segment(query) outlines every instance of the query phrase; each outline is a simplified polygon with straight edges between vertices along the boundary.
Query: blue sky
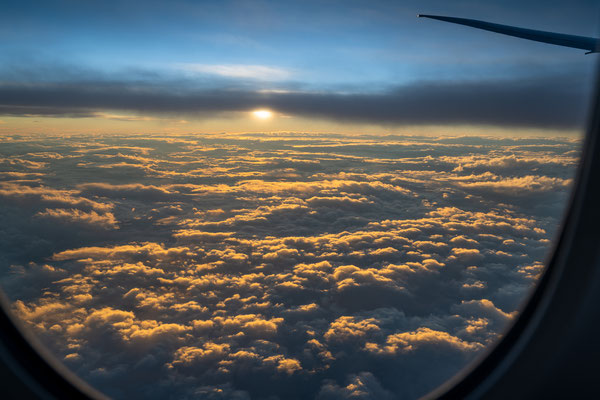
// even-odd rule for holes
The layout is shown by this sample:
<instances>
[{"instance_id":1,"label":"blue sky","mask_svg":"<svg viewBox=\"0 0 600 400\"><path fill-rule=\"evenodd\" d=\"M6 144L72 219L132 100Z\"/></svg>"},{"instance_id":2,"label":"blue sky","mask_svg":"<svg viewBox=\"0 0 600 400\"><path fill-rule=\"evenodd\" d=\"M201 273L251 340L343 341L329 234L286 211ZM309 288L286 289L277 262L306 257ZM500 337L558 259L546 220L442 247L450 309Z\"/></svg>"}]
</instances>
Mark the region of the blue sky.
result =
<instances>
[{"instance_id":1,"label":"blue sky","mask_svg":"<svg viewBox=\"0 0 600 400\"><path fill-rule=\"evenodd\" d=\"M415 18L419 12L480 19L538 29L590 36L597 36L598 5L593 1L528 1L524 2L434 1L259 1L147 2L109 1L101 3L58 1L41 3L22 1L4 6L0 22L0 79L2 87L39 86L49 82L73 89L92 82L112 85L117 99L119 88L157 89L169 95L210 90L231 90L249 92L282 92L332 94L387 94L399 88L423 83L490 82L520 81L543 77L552 83L562 76L579 78L579 83L569 82L565 86L586 88L596 56L584 56L583 51L530 42L440 22ZM4 105L56 108L54 104L14 100L9 93L3 92ZM265 99L247 105L277 108L280 100ZM304 117L340 119L336 113L320 115L304 110ZM86 105L86 112L106 109L106 104ZM72 100L63 114L80 113ZM125 112L144 113L144 107L122 107ZM289 106L281 112L295 116L295 107ZM13 107L3 114L16 115ZM555 97L565 97L563 88ZM21 114L36 114L28 109Z\"/></svg>"}]
</instances>

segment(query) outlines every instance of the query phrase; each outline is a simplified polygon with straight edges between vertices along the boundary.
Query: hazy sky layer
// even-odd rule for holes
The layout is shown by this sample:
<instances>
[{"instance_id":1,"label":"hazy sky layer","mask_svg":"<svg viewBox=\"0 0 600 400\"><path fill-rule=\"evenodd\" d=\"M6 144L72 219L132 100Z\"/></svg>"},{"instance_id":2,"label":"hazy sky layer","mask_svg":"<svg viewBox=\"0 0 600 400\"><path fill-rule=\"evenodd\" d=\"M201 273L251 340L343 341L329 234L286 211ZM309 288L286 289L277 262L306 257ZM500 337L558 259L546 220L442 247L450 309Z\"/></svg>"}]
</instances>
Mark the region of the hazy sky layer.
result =
<instances>
[{"instance_id":1,"label":"hazy sky layer","mask_svg":"<svg viewBox=\"0 0 600 400\"><path fill-rule=\"evenodd\" d=\"M98 131L207 131L348 131L399 132L408 127L490 125L508 131L518 128L578 131L585 118L586 100L597 55L584 55L582 51L525 41L445 23L416 18L417 13L443 14L587 36L597 36L598 4L594 1L447 2L443 1L266 1L144 2L110 1L98 3L72 1L36 2L21 1L4 6L0 21L0 132L42 132L50 125L58 131L78 131L86 123ZM255 108L269 108L275 112L274 117L257 125L248 113Z\"/></svg>"},{"instance_id":2,"label":"hazy sky layer","mask_svg":"<svg viewBox=\"0 0 600 400\"><path fill-rule=\"evenodd\" d=\"M460 137L258 135L6 136L0 142L0 268L2 287L13 301L13 309L69 368L101 390L118 399L198 398L203 399L414 399L443 382L495 340L513 319L522 301L538 277L565 204L579 154L578 140Z\"/></svg>"}]
</instances>

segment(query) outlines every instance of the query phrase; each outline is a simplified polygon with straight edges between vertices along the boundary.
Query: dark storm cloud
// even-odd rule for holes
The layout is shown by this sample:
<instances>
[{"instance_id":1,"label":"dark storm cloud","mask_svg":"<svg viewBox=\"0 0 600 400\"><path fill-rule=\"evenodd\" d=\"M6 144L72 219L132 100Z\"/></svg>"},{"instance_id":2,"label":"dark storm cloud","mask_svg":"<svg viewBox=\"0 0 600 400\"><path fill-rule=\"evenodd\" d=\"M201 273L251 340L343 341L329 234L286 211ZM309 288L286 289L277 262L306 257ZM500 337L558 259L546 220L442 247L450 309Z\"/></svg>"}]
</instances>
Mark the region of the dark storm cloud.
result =
<instances>
[{"instance_id":1,"label":"dark storm cloud","mask_svg":"<svg viewBox=\"0 0 600 400\"><path fill-rule=\"evenodd\" d=\"M585 117L588 91L585 80L576 74L569 75L550 75L502 80L460 81L429 81L394 87L376 93L355 91L348 93L337 92L283 91L263 91L246 88L199 88L194 82L169 84L145 81L135 83L94 81L75 83L31 83L5 84L0 87L0 113L6 115L39 115L73 117L89 117L102 110L119 110L153 114L170 114L201 115L231 111L245 111L259 107L268 107L285 114L347 121L382 124L472 124L558 128L574 128L582 125Z\"/></svg>"}]
</instances>

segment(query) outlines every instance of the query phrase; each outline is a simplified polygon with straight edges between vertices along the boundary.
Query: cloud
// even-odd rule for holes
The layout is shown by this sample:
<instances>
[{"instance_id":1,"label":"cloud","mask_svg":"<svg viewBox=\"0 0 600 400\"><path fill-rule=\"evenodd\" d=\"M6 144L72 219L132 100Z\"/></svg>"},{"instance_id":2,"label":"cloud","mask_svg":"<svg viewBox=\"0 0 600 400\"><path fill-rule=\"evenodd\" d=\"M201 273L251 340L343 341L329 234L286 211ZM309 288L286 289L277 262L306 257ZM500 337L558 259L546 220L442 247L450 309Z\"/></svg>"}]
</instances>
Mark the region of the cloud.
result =
<instances>
[{"instance_id":1,"label":"cloud","mask_svg":"<svg viewBox=\"0 0 600 400\"><path fill-rule=\"evenodd\" d=\"M0 276L3 287L12 298L14 311L71 370L114 397L166 398L348 398L417 398L447 379L496 339L517 315L519 304L544 269L542 262L561 215L560 200L567 193L578 142L560 139L358 137L285 135L148 136L47 138L41 153L38 141L27 137L2 143L19 156L4 164L7 181L0 184L0 258L6 267ZM494 188L499 181L519 188L514 192ZM120 163L143 166L122 174ZM103 221L106 229L88 229ZM14 182L31 176L37 182Z\"/></svg>"},{"instance_id":2,"label":"cloud","mask_svg":"<svg viewBox=\"0 0 600 400\"><path fill-rule=\"evenodd\" d=\"M175 352L173 362L169 365L172 367L178 364L190 365L207 360L223 358L228 354L229 349L229 345L225 344L219 344L208 342L203 345L202 348L192 347L187 346L180 348Z\"/></svg>"},{"instance_id":3,"label":"cloud","mask_svg":"<svg viewBox=\"0 0 600 400\"><path fill-rule=\"evenodd\" d=\"M514 312L507 313L495 306L493 302L487 299L480 299L478 300L471 300L467 301L463 300L460 304L454 307L455 310L459 310L463 313L467 313L471 316L478 317L485 317L495 322L497 326L506 326L506 323L518 314Z\"/></svg>"},{"instance_id":4,"label":"cloud","mask_svg":"<svg viewBox=\"0 0 600 400\"><path fill-rule=\"evenodd\" d=\"M345 341L357 338L365 338L368 333L381 330L377 324L377 320L372 318L356 321L354 317L344 316L331 323L329 328L323 337L328 341Z\"/></svg>"},{"instance_id":5,"label":"cloud","mask_svg":"<svg viewBox=\"0 0 600 400\"><path fill-rule=\"evenodd\" d=\"M460 183L460 185L466 188L485 189L489 189L496 192L513 194L517 195L525 190L525 193L529 193L533 191L538 192L546 192L554 190L561 187L567 187L572 184L572 180L568 179L568 180L557 178L551 178L543 176L524 176L526 177L511 178L495 181L480 182Z\"/></svg>"},{"instance_id":6,"label":"cloud","mask_svg":"<svg viewBox=\"0 0 600 400\"><path fill-rule=\"evenodd\" d=\"M347 386L341 387L333 382L329 382L323 385L316 398L319 400L358 399L363 400L388 399L390 400L396 397L389 391L384 389L373 374L369 372L362 372L356 375L352 375L347 378Z\"/></svg>"},{"instance_id":7,"label":"cloud","mask_svg":"<svg viewBox=\"0 0 600 400\"><path fill-rule=\"evenodd\" d=\"M458 351L473 352L480 350L485 346L478 342L472 343L466 342L443 331L436 331L429 328L420 328L415 331L395 334L386 337L385 346L381 347L374 343L367 343L365 346L367 350L376 353L390 355L395 355L399 353L413 351L417 349L421 346L428 346L438 349L441 347L449 347Z\"/></svg>"},{"instance_id":8,"label":"cloud","mask_svg":"<svg viewBox=\"0 0 600 400\"><path fill-rule=\"evenodd\" d=\"M109 203L95 201L81 196L77 196L78 191L74 190L63 190L42 186L29 186L11 182L0 182L0 197L17 200L21 203L26 202L30 203L37 202L46 206L52 206L56 207L65 206L76 207L85 210L94 210L103 212L110 211L114 205Z\"/></svg>"},{"instance_id":9,"label":"cloud","mask_svg":"<svg viewBox=\"0 0 600 400\"><path fill-rule=\"evenodd\" d=\"M177 64L176 67L188 72L211 74L231 78L240 78L253 79L265 81L278 81L287 80L292 77L292 73L288 70L284 68L262 65L228 64L223 65L193 64Z\"/></svg>"},{"instance_id":10,"label":"cloud","mask_svg":"<svg viewBox=\"0 0 600 400\"><path fill-rule=\"evenodd\" d=\"M110 198L116 196L127 197L131 199L152 199L155 201L171 201L175 200L175 196L167 188L163 188L152 185L134 184L115 185L104 183L86 183L79 186L78 188L82 194L106 197Z\"/></svg>"},{"instance_id":11,"label":"cloud","mask_svg":"<svg viewBox=\"0 0 600 400\"><path fill-rule=\"evenodd\" d=\"M187 253L190 249L187 247L182 247L166 248L162 245L155 243L143 243L141 244L130 244L111 247L84 247L72 250L66 250L53 255L53 260L88 259L96 259L101 261L109 259L121 261L126 260L130 260L134 261L139 257L143 257L148 259L161 260L167 260L172 259Z\"/></svg>"},{"instance_id":12,"label":"cloud","mask_svg":"<svg viewBox=\"0 0 600 400\"><path fill-rule=\"evenodd\" d=\"M92 116L94 117L114 120L125 121L150 121L156 118L145 116L127 115L113 114L102 112L95 112Z\"/></svg>"},{"instance_id":13,"label":"cloud","mask_svg":"<svg viewBox=\"0 0 600 400\"><path fill-rule=\"evenodd\" d=\"M302 370L301 364L298 360L290 358L286 358L280 355L272 356L264 359L263 362L270 363L276 363L276 369L278 372L282 372L290 375L298 371Z\"/></svg>"},{"instance_id":14,"label":"cloud","mask_svg":"<svg viewBox=\"0 0 600 400\"><path fill-rule=\"evenodd\" d=\"M174 237L181 240L198 241L220 241L233 235L233 232L208 232L190 229L185 229L177 231L173 235Z\"/></svg>"},{"instance_id":15,"label":"cloud","mask_svg":"<svg viewBox=\"0 0 600 400\"><path fill-rule=\"evenodd\" d=\"M542 75L495 81L427 81L392 87L376 93L361 92L349 93L297 91L264 91L231 87L221 88L199 88L192 82L120 82L106 82L92 78L84 82L42 83L30 82L3 84L0 88L0 97L4 98L0 114L18 116L39 115L73 117L90 117L110 110L148 114L202 115L211 113L245 111L266 106L283 114L344 121L380 124L406 124L410 125L431 124L463 124L536 127L561 129L582 127L586 111L586 81L579 75ZM286 75L285 71L261 66L217 66L196 66L202 71L229 76L243 76L261 79L268 77L281 79Z\"/></svg>"},{"instance_id":16,"label":"cloud","mask_svg":"<svg viewBox=\"0 0 600 400\"><path fill-rule=\"evenodd\" d=\"M198 396L201 398L209 400L250 400L251 398L249 394L246 391L236 390L232 388L230 383L226 384L217 386L202 386L192 391L190 395L195 397Z\"/></svg>"},{"instance_id":17,"label":"cloud","mask_svg":"<svg viewBox=\"0 0 600 400\"><path fill-rule=\"evenodd\" d=\"M70 223L79 223L94 226L96 226L107 229L119 229L118 223L113 214L109 212L102 214L98 214L95 210L88 213L75 209L46 209L34 215L39 218L44 218Z\"/></svg>"}]
</instances>

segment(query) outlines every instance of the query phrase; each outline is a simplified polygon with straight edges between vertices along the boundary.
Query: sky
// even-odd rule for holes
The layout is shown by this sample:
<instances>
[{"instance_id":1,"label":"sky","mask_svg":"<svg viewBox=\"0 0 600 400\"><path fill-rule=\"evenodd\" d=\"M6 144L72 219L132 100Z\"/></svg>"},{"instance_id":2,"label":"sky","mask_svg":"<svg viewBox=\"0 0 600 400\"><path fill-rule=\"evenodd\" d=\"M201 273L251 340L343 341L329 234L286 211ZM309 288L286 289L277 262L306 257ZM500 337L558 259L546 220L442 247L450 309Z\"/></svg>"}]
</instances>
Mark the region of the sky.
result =
<instances>
[{"instance_id":1,"label":"sky","mask_svg":"<svg viewBox=\"0 0 600 400\"><path fill-rule=\"evenodd\" d=\"M21 1L6 5L0 18L0 131L5 132L80 132L92 125L92 132L203 132L286 131L362 133L438 133L476 126L506 134L518 128L521 132L574 134L583 122L596 55L583 55L583 51L532 42L417 17L418 13L450 15L586 36L597 36L597 1L446 2L442 1L262 1L150 2L106 1L101 4L75 1L33 2ZM268 120L256 120L251 111L266 108L274 113Z\"/></svg>"}]
</instances>

